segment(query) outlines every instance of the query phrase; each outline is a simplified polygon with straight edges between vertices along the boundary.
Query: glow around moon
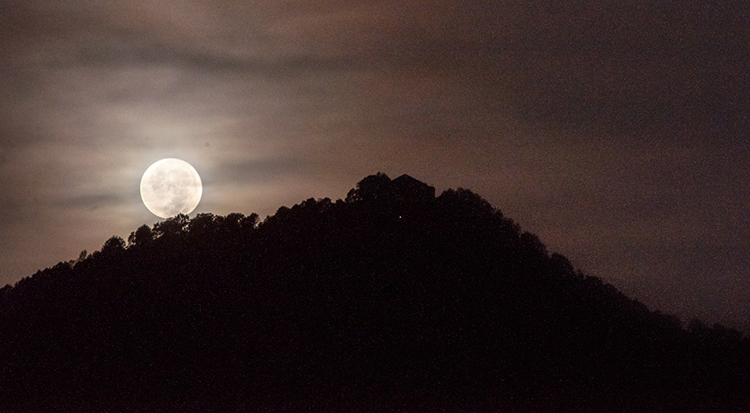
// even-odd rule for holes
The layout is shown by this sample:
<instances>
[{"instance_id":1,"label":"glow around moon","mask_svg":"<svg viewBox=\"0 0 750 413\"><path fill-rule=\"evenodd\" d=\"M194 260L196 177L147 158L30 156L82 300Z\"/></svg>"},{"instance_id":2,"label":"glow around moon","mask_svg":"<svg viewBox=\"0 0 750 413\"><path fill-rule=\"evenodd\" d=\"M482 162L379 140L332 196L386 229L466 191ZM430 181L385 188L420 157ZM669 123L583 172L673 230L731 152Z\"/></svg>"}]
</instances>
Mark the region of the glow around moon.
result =
<instances>
[{"instance_id":1,"label":"glow around moon","mask_svg":"<svg viewBox=\"0 0 750 413\"><path fill-rule=\"evenodd\" d=\"M175 158L167 158L158 161L153 164L144 172L140 186L141 199L148 210L161 218L169 218L181 213L188 214L196 208L201 199L202 193L202 182L198 173L189 163Z\"/></svg>"}]
</instances>

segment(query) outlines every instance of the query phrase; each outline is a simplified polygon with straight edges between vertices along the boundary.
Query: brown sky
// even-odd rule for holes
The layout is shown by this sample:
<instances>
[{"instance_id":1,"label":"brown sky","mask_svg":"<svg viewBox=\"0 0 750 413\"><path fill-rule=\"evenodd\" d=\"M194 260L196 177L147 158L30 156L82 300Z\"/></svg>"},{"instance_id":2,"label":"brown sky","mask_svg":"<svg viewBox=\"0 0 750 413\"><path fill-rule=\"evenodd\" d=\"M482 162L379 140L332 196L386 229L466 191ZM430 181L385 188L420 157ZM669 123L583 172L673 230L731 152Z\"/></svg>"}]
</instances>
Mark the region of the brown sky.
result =
<instances>
[{"instance_id":1,"label":"brown sky","mask_svg":"<svg viewBox=\"0 0 750 413\"><path fill-rule=\"evenodd\" d=\"M141 174L153 162L164 157L179 157L193 164L205 182L204 197L196 212L269 214L310 197L342 198L362 177L382 170L393 178L405 172L442 190L461 186L474 190L588 273L601 277L657 310L740 326L750 326L750 45L750 5L745 1L530 0L426 1L182 1L1 0L0 9L0 284L12 283L40 269L96 249L111 235L126 236L138 226L159 220L144 208L137 191Z\"/></svg>"}]
</instances>

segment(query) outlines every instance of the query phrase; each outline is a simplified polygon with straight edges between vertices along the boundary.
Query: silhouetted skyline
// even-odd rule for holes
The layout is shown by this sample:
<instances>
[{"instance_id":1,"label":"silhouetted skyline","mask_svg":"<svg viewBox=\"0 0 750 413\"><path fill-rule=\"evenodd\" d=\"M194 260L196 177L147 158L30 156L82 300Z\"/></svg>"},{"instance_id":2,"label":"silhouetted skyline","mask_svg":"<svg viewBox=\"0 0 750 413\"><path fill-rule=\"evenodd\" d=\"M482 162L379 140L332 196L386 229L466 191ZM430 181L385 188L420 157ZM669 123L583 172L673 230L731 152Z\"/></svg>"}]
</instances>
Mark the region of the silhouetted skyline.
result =
<instances>
[{"instance_id":1,"label":"silhouetted skyline","mask_svg":"<svg viewBox=\"0 0 750 413\"><path fill-rule=\"evenodd\" d=\"M406 173L438 189L465 187L477 192L589 274L600 276L655 309L739 327L750 321L750 223L750 121L749 6L746 1L666 1L654 2L577 0L563 4L553 1L353 1L167 2L5 0L0 6L0 196L0 285L98 248L112 235L126 236L134 228L159 221L141 204L137 184L148 165L163 157L177 157L193 164L205 182L204 196L195 213L257 212L262 217L311 197L341 198L362 177L380 170L394 177Z\"/></svg>"}]
</instances>

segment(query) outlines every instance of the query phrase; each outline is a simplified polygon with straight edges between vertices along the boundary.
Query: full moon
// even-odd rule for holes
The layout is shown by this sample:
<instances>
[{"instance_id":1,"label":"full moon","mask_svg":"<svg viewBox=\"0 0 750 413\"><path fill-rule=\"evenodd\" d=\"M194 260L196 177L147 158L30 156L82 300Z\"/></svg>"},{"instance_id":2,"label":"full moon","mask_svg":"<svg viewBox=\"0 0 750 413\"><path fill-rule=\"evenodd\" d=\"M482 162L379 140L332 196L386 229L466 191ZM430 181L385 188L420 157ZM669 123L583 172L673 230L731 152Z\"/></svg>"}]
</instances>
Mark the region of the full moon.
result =
<instances>
[{"instance_id":1,"label":"full moon","mask_svg":"<svg viewBox=\"0 0 750 413\"><path fill-rule=\"evenodd\" d=\"M202 196L202 182L198 173L188 162L174 158L166 158L153 163L144 173L140 185L140 193L144 204L150 212L161 218L169 218L181 213L188 214L196 208Z\"/></svg>"}]
</instances>

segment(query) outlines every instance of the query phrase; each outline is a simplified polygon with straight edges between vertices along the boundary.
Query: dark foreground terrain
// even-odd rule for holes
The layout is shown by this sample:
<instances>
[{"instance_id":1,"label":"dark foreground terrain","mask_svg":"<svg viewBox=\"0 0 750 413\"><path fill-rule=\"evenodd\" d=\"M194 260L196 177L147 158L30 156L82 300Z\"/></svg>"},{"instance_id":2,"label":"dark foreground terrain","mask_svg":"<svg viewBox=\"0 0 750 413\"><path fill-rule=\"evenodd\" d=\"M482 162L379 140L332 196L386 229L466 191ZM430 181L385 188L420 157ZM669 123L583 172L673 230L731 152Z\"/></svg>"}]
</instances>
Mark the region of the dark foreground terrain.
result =
<instances>
[{"instance_id":1,"label":"dark foreground terrain","mask_svg":"<svg viewBox=\"0 0 750 413\"><path fill-rule=\"evenodd\" d=\"M405 175L393 180L381 174L364 178L344 201L310 199L258 222L258 216L200 214L192 219L182 216L138 229L126 241L113 236L101 250L45 270L0 291L0 411L9 412L583 412L750 412L750 342L736 331L695 321L684 327L678 318L652 311L599 279L575 270L564 256L548 253L537 237L524 231L481 198L467 190L448 190L435 198L434 189Z\"/></svg>"}]
</instances>

